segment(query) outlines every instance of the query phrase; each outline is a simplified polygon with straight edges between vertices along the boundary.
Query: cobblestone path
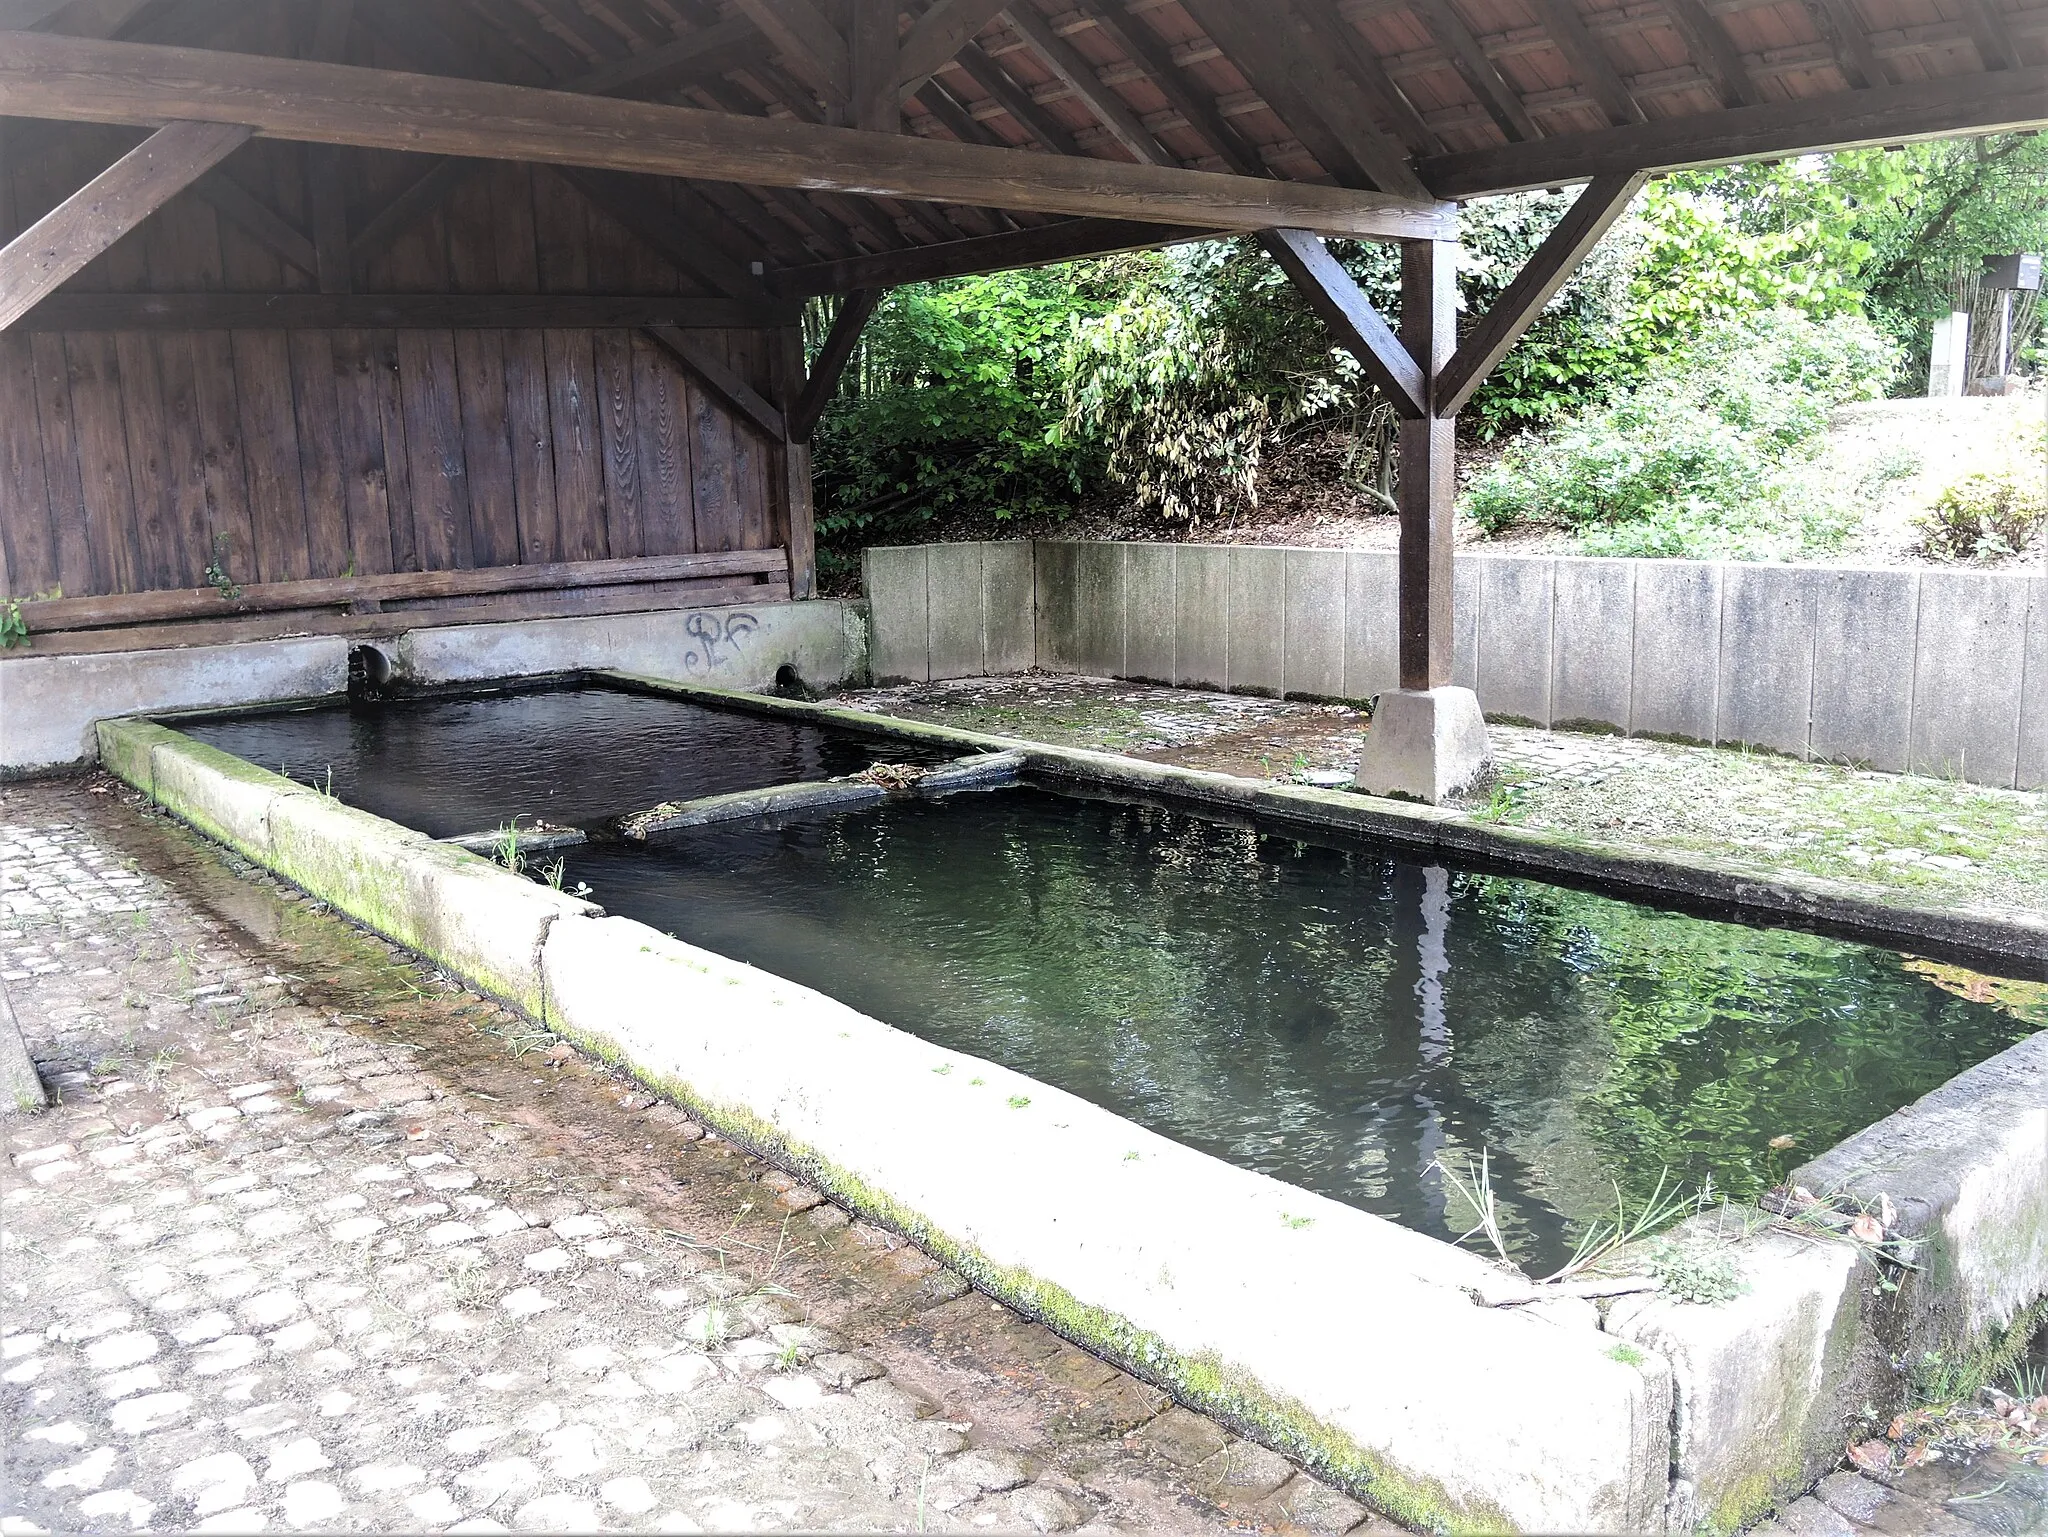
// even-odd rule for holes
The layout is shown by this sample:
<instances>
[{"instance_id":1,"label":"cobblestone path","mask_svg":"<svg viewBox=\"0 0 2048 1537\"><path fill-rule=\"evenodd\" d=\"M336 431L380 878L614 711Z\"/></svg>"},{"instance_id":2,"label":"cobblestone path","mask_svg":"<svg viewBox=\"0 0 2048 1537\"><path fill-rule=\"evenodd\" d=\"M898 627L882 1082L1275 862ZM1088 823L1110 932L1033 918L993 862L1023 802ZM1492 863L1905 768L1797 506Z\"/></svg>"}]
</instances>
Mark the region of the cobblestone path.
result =
<instances>
[{"instance_id":1,"label":"cobblestone path","mask_svg":"<svg viewBox=\"0 0 2048 1537\"><path fill-rule=\"evenodd\" d=\"M895 1237L858 1221L534 1028L146 810L110 780L0 787L0 975L57 1106L0 1119L8 1156L0 1174L0 1423L6 1458L0 1530L852 1530L1345 1531L1370 1522L1361 1507L984 1297Z\"/></svg>"}]
</instances>

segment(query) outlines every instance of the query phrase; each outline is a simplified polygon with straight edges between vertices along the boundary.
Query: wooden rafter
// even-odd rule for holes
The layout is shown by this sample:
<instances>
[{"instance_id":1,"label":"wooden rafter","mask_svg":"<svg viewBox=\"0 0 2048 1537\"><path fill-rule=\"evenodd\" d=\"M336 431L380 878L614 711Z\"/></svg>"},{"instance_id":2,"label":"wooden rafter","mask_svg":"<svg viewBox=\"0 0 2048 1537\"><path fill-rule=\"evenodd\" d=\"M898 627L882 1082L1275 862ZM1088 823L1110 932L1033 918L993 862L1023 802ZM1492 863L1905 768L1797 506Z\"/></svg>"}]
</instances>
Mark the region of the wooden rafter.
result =
<instances>
[{"instance_id":1,"label":"wooden rafter","mask_svg":"<svg viewBox=\"0 0 2048 1537\"><path fill-rule=\"evenodd\" d=\"M844 108L850 102L851 55L836 27L807 0L736 0L739 8L773 45L787 66L830 105Z\"/></svg>"},{"instance_id":2,"label":"wooden rafter","mask_svg":"<svg viewBox=\"0 0 2048 1537\"><path fill-rule=\"evenodd\" d=\"M1723 107L1760 103L1763 99L1740 53L1719 20L1701 0L1664 0L1667 13L1701 71L1710 78Z\"/></svg>"},{"instance_id":3,"label":"wooden rafter","mask_svg":"<svg viewBox=\"0 0 2048 1537\"><path fill-rule=\"evenodd\" d=\"M1889 83L1890 78L1879 61L1851 0L1808 0L1808 9L1817 30L1833 51L1844 77L1853 88L1875 88Z\"/></svg>"},{"instance_id":4,"label":"wooden rafter","mask_svg":"<svg viewBox=\"0 0 2048 1537\"><path fill-rule=\"evenodd\" d=\"M1947 77L1839 94L1792 100L1557 137L1546 141L1434 157L1421 166L1423 180L1444 197L1464 197L1569 184L1616 172L1655 171L1978 133L2048 128L2048 67Z\"/></svg>"},{"instance_id":5,"label":"wooden rafter","mask_svg":"<svg viewBox=\"0 0 2048 1537\"><path fill-rule=\"evenodd\" d=\"M901 102L897 87L898 53L897 0L847 0L852 12L848 38L849 70L847 121L854 127L870 131L894 133L901 130Z\"/></svg>"},{"instance_id":6,"label":"wooden rafter","mask_svg":"<svg viewBox=\"0 0 2048 1537\"><path fill-rule=\"evenodd\" d=\"M1578 80L1616 125L1643 122L1645 115L1598 42L1587 29L1573 0L1531 0L1550 38L1564 56Z\"/></svg>"},{"instance_id":7,"label":"wooden rafter","mask_svg":"<svg viewBox=\"0 0 2048 1537\"><path fill-rule=\"evenodd\" d=\"M1003 10L1007 0L939 0L903 36L898 56L897 87L900 99L908 101L935 74L953 59L966 44Z\"/></svg>"},{"instance_id":8,"label":"wooden rafter","mask_svg":"<svg viewBox=\"0 0 2048 1537\"><path fill-rule=\"evenodd\" d=\"M1506 80L1452 4L1452 0L1413 0L1414 11L1444 50L1456 71L1510 143L1538 139L1543 136L1514 87Z\"/></svg>"},{"instance_id":9,"label":"wooden rafter","mask_svg":"<svg viewBox=\"0 0 2048 1537\"><path fill-rule=\"evenodd\" d=\"M1103 126L1105 130L1139 162L1160 165L1178 165L1178 161L1143 124L1112 87L1104 84L1095 68L1066 39L1060 36L1028 0L1013 0L1006 13L1012 25L1037 56Z\"/></svg>"},{"instance_id":10,"label":"wooden rafter","mask_svg":"<svg viewBox=\"0 0 2048 1537\"><path fill-rule=\"evenodd\" d=\"M1082 11L1136 66L1144 70L1169 103L1207 141L1230 170L1240 175L1264 175L1268 172L1257 151L1219 110L1216 101L1190 82L1167 44L1138 17L1123 13L1119 4L1085 4Z\"/></svg>"},{"instance_id":11,"label":"wooden rafter","mask_svg":"<svg viewBox=\"0 0 2048 1537\"><path fill-rule=\"evenodd\" d=\"M1078 157L1082 152L1070 133L1035 102L1026 89L1018 84L976 44L969 42L961 48L952 63L1030 135L1055 154Z\"/></svg>"},{"instance_id":12,"label":"wooden rafter","mask_svg":"<svg viewBox=\"0 0 2048 1537\"><path fill-rule=\"evenodd\" d=\"M1437 153L1444 147L1387 72L1378 57L1365 47L1358 30L1340 15L1333 0L1293 0L1297 10L1320 45L1328 49L1339 68L1356 80L1377 111L1394 126L1395 133L1411 153L1422 155Z\"/></svg>"},{"instance_id":13,"label":"wooden rafter","mask_svg":"<svg viewBox=\"0 0 2048 1537\"><path fill-rule=\"evenodd\" d=\"M5 331L59 286L251 137L252 129L233 123L171 121L0 249L0 331Z\"/></svg>"},{"instance_id":14,"label":"wooden rafter","mask_svg":"<svg viewBox=\"0 0 2048 1537\"><path fill-rule=\"evenodd\" d=\"M1985 70L1992 71L2022 68L2023 62L2001 11L1989 0L1960 0Z\"/></svg>"}]
</instances>

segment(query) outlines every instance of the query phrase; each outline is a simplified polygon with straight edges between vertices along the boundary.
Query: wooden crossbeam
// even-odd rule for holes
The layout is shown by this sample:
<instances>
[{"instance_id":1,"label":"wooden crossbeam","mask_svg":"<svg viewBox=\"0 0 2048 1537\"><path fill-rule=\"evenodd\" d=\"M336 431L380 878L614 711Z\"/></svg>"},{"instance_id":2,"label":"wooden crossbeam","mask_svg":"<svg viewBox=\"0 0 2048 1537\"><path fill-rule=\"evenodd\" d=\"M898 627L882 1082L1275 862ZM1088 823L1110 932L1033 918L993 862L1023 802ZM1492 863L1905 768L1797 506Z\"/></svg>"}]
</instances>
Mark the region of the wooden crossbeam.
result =
<instances>
[{"instance_id":1,"label":"wooden crossbeam","mask_svg":"<svg viewBox=\"0 0 2048 1537\"><path fill-rule=\"evenodd\" d=\"M870 288L848 292L800 393L786 416L789 439L795 443L809 443L846 366L856 350L861 333L883 296L882 289Z\"/></svg>"},{"instance_id":2,"label":"wooden crossbeam","mask_svg":"<svg viewBox=\"0 0 2048 1537\"><path fill-rule=\"evenodd\" d=\"M501 84L245 55L9 33L0 35L0 114L143 125L184 117L248 123L266 137L842 192L860 195L1238 230L1295 227L1363 238L1428 238L1449 232L1455 215L1437 203L1373 192L1100 160L1023 156L1010 150Z\"/></svg>"},{"instance_id":3,"label":"wooden crossbeam","mask_svg":"<svg viewBox=\"0 0 2048 1537\"><path fill-rule=\"evenodd\" d=\"M1614 172L1656 171L1980 133L2048 128L2048 67L1919 80L1906 84L1740 108L1557 137L1543 141L1433 157L1421 166L1423 179L1439 196L1459 198L1577 183Z\"/></svg>"},{"instance_id":4,"label":"wooden crossbeam","mask_svg":"<svg viewBox=\"0 0 2048 1537\"><path fill-rule=\"evenodd\" d=\"M1066 220L1025 230L960 240L938 245L853 257L784 270L772 275L773 291L789 298L841 293L867 287L886 288L968 274L994 272L1209 238L1216 231L1195 227L1172 227L1132 221L1100 220Z\"/></svg>"},{"instance_id":5,"label":"wooden crossbeam","mask_svg":"<svg viewBox=\"0 0 2048 1537\"><path fill-rule=\"evenodd\" d=\"M251 137L253 130L238 124L175 121L165 125L0 250L0 331L6 330L54 290Z\"/></svg>"},{"instance_id":6,"label":"wooden crossbeam","mask_svg":"<svg viewBox=\"0 0 2048 1537\"><path fill-rule=\"evenodd\" d=\"M903 37L899 48L896 85L900 99L907 101L928 80L955 57L966 44L1004 9L1007 0L939 0Z\"/></svg>"},{"instance_id":7,"label":"wooden crossbeam","mask_svg":"<svg viewBox=\"0 0 2048 1537\"><path fill-rule=\"evenodd\" d=\"M211 587L44 600L22 603L22 617L33 635L126 625L374 603L621 585L632 583L779 574L787 563L780 548L445 570L389 573L244 585L232 600Z\"/></svg>"},{"instance_id":8,"label":"wooden crossbeam","mask_svg":"<svg viewBox=\"0 0 2048 1537\"><path fill-rule=\"evenodd\" d=\"M1431 407L1437 415L1454 416L1467 403L1501 359L1536 320L1649 178L1643 173L1606 175L1589 184L1487 313L1461 343L1438 377Z\"/></svg>"},{"instance_id":9,"label":"wooden crossbeam","mask_svg":"<svg viewBox=\"0 0 2048 1537\"><path fill-rule=\"evenodd\" d=\"M525 294L197 293L58 293L44 300L16 324L23 331L147 331L383 329L388 330L637 328L655 326L689 330L772 328L794 323L800 310L790 300Z\"/></svg>"},{"instance_id":10,"label":"wooden crossbeam","mask_svg":"<svg viewBox=\"0 0 2048 1537\"><path fill-rule=\"evenodd\" d=\"M1429 380L1406 347L1320 238L1302 229L1275 229L1261 233L1261 244L1281 267L1333 334L1358 360L1403 418L1426 416L1429 410Z\"/></svg>"},{"instance_id":11,"label":"wooden crossbeam","mask_svg":"<svg viewBox=\"0 0 2048 1537\"><path fill-rule=\"evenodd\" d=\"M1059 35L1028 0L1018 0L1006 11L1012 26L1053 73L1103 126L1105 130L1139 162L1160 165L1175 165L1179 162L1158 141L1112 87L1104 84L1095 69L1067 40Z\"/></svg>"}]
</instances>

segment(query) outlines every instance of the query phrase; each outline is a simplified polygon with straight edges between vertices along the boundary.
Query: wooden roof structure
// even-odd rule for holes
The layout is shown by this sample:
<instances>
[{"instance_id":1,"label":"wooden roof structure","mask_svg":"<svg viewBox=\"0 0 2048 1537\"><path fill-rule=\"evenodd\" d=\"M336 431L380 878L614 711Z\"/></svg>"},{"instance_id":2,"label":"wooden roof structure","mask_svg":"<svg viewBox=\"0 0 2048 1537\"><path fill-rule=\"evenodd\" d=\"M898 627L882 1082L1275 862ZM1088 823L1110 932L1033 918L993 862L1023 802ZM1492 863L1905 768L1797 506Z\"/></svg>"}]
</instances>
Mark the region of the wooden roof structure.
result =
<instances>
[{"instance_id":1,"label":"wooden roof structure","mask_svg":"<svg viewBox=\"0 0 2048 1537\"><path fill-rule=\"evenodd\" d=\"M2048 0L0 0L0 592L63 586L31 619L80 651L111 644L100 632L218 613L207 550L246 540L257 581L234 602L286 618L207 633L249 639L287 620L368 634L394 606L492 602L507 616L620 609L729 591L803 598L811 589L809 438L880 289L1231 232L1258 237L1401 414L1403 687L1448 680L1453 417L1652 173L1836 148L2048 126ZM1590 185L1490 313L1459 320L1454 283L1457 201L1573 182ZM1405 277L1398 329L1376 312L1323 243L1330 235L1399 242ZM846 295L822 353L808 359L796 324L805 299Z\"/></svg>"}]
</instances>

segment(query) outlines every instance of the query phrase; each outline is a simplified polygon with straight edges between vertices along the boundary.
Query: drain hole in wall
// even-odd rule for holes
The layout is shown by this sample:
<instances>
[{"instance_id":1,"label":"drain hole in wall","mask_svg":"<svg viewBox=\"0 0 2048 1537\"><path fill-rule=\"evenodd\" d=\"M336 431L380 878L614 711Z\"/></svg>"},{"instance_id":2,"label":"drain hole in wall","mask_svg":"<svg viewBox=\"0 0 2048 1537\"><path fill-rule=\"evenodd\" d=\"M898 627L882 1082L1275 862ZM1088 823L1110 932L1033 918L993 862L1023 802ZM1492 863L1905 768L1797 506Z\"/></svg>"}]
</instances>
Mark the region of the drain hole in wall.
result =
<instances>
[{"instance_id":1,"label":"drain hole in wall","mask_svg":"<svg viewBox=\"0 0 2048 1537\"><path fill-rule=\"evenodd\" d=\"M378 647L365 645L351 648L348 660L348 692L351 699L374 700L382 698L393 672L393 666L387 654Z\"/></svg>"}]
</instances>

